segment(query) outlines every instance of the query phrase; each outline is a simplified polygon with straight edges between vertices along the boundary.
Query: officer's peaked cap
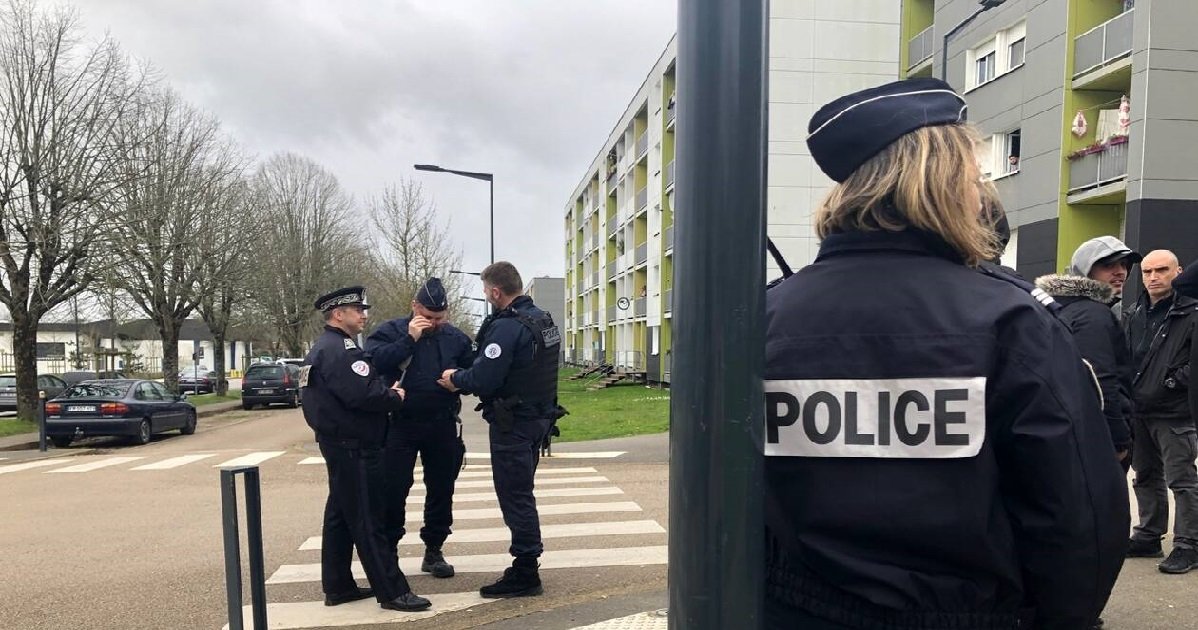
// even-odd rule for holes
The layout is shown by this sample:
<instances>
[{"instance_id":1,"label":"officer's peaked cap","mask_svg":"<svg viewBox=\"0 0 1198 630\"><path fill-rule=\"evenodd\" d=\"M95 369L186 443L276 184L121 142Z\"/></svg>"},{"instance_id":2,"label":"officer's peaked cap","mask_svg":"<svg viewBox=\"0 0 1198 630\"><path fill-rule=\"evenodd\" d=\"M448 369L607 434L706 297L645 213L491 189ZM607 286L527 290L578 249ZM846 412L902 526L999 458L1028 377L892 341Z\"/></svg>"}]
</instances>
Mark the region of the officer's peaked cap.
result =
<instances>
[{"instance_id":1,"label":"officer's peaked cap","mask_svg":"<svg viewBox=\"0 0 1198 630\"><path fill-rule=\"evenodd\" d=\"M337 307L342 306L358 305L365 308L369 308L366 298L366 291L364 287L360 286L353 286L339 289L324 295L318 298L315 303L315 308L320 311L325 312Z\"/></svg>"},{"instance_id":2,"label":"officer's peaked cap","mask_svg":"<svg viewBox=\"0 0 1198 630\"><path fill-rule=\"evenodd\" d=\"M436 277L430 277L420 288L417 292L416 301L426 308L432 311L442 311L448 308L448 300L445 288L441 280Z\"/></svg>"},{"instance_id":3,"label":"officer's peaked cap","mask_svg":"<svg viewBox=\"0 0 1198 630\"><path fill-rule=\"evenodd\" d=\"M820 108L809 122L807 142L811 155L824 173L837 182L843 182L864 163L904 135L923 127L964 122L967 106L965 100L943 81L931 78L919 78L894 82L843 96Z\"/></svg>"}]
</instances>

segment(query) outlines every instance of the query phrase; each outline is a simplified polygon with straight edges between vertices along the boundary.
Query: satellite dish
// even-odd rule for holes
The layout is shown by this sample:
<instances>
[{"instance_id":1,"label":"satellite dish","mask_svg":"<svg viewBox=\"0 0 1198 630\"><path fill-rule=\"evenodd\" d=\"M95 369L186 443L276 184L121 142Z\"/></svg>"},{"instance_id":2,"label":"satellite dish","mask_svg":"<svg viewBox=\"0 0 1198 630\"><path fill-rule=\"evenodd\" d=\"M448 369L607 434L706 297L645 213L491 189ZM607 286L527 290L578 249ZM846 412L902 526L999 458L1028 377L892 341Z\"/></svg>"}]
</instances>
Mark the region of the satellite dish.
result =
<instances>
[{"instance_id":1,"label":"satellite dish","mask_svg":"<svg viewBox=\"0 0 1198 630\"><path fill-rule=\"evenodd\" d=\"M626 297L622 297L617 300L617 307L621 310L628 310L632 302Z\"/></svg>"}]
</instances>

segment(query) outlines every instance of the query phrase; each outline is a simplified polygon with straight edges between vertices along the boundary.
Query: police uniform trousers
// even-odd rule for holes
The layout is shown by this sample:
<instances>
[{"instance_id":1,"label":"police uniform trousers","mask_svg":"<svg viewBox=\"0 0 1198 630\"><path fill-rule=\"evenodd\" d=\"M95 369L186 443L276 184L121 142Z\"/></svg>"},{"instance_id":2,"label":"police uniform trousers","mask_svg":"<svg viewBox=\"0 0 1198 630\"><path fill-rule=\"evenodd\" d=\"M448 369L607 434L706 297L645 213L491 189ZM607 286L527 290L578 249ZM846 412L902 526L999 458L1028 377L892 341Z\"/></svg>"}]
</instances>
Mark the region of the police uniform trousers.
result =
<instances>
[{"instance_id":1,"label":"police uniform trousers","mask_svg":"<svg viewBox=\"0 0 1198 630\"><path fill-rule=\"evenodd\" d=\"M447 412L411 415L405 411L401 418L391 420L385 452L387 487L386 530L392 550L405 534L406 502L414 482L415 459L420 458L426 495L424 505L424 524L420 531L421 538L428 547L441 547L451 532L454 485L458 477L465 453L465 447L460 435L460 425L455 414Z\"/></svg>"},{"instance_id":2,"label":"police uniform trousers","mask_svg":"<svg viewBox=\"0 0 1198 630\"><path fill-rule=\"evenodd\" d=\"M1133 538L1144 542L1158 542L1168 530L1169 507L1166 487L1173 492L1176 512L1174 523L1174 547L1198 549L1198 469L1195 465L1195 459L1198 454L1198 435L1191 419L1148 419L1137 417L1132 420L1134 436L1132 464L1135 471L1133 484L1139 511L1140 522L1134 529Z\"/></svg>"},{"instance_id":3,"label":"police uniform trousers","mask_svg":"<svg viewBox=\"0 0 1198 630\"><path fill-rule=\"evenodd\" d=\"M381 603L392 600L410 591L410 586L399 568L396 546L388 544L384 528L385 506L385 477L382 448L359 448L354 441L321 439L319 445L328 473L329 493L324 516L321 559L323 591L327 594L351 593L356 587L351 568L354 546L358 551L358 556L377 600Z\"/></svg>"},{"instance_id":4,"label":"police uniform trousers","mask_svg":"<svg viewBox=\"0 0 1198 630\"><path fill-rule=\"evenodd\" d=\"M516 419L510 431L504 431L495 423L490 424L489 435L493 480L504 522L511 532L512 540L509 551L512 556L535 558L541 556L543 549L539 520L533 489L535 472L540 459L540 446L554 421L550 419Z\"/></svg>"}]
</instances>

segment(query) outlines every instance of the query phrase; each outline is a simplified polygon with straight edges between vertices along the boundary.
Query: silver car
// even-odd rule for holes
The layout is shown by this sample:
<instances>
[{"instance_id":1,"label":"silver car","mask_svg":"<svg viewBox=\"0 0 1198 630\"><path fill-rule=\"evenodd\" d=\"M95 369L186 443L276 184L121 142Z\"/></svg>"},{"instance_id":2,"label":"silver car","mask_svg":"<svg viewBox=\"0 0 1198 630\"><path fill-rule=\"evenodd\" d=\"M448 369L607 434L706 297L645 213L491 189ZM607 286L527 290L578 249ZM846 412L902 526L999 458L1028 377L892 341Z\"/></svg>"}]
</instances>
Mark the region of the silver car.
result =
<instances>
[{"instance_id":1,"label":"silver car","mask_svg":"<svg viewBox=\"0 0 1198 630\"><path fill-rule=\"evenodd\" d=\"M0 412L17 410L16 377L15 373L0 374ZM37 386L39 390L45 391L47 400L59 396L68 387L64 380L54 375L44 374L37 377Z\"/></svg>"}]
</instances>

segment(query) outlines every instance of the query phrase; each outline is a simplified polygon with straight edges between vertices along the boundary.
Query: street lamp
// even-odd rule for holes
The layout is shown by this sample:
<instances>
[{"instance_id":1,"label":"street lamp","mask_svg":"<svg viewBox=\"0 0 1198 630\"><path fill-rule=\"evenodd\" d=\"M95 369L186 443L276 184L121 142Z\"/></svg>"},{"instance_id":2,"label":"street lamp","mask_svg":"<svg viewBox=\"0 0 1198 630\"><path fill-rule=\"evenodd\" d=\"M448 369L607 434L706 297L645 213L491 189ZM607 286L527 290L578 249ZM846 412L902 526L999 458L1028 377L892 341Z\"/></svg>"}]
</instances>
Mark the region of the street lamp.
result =
<instances>
[{"instance_id":1,"label":"street lamp","mask_svg":"<svg viewBox=\"0 0 1198 630\"><path fill-rule=\"evenodd\" d=\"M966 27L982 13L1001 5L1007 0L980 0L978 8L970 15L947 32L943 39L943 44L941 54L941 80L947 81L948 46L951 39Z\"/></svg>"},{"instance_id":2,"label":"street lamp","mask_svg":"<svg viewBox=\"0 0 1198 630\"><path fill-rule=\"evenodd\" d=\"M463 296L459 296L463 299L477 301L485 303L485 312L489 315L491 311L491 306L489 302L482 298L478 298ZM450 270L449 273L453 274L470 275L478 277L481 279L481 272L472 272L457 270Z\"/></svg>"},{"instance_id":3,"label":"street lamp","mask_svg":"<svg viewBox=\"0 0 1198 630\"><path fill-rule=\"evenodd\" d=\"M425 164L417 164L413 166L417 171L440 172L449 173L474 179L489 182L490 188L490 263L495 263L494 230L494 189L493 174L489 173L463 171L444 168L437 165Z\"/></svg>"}]
</instances>

